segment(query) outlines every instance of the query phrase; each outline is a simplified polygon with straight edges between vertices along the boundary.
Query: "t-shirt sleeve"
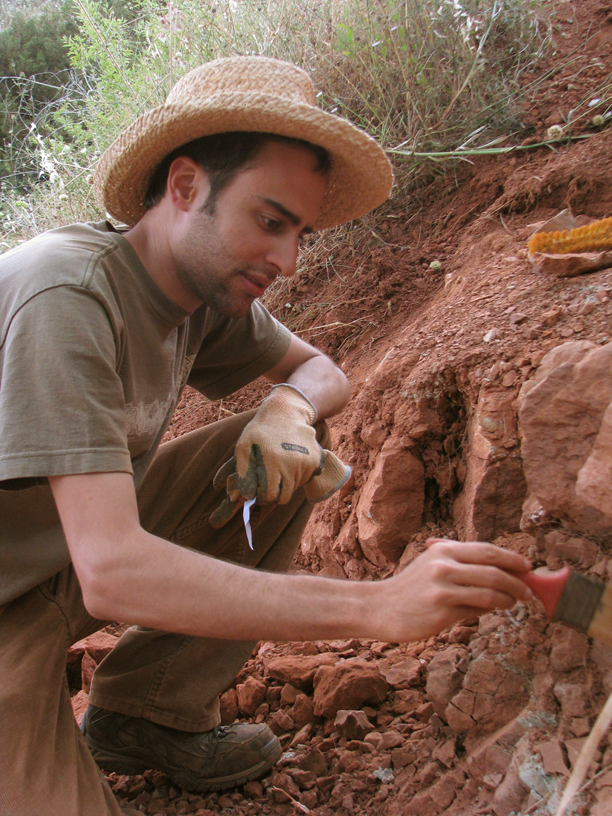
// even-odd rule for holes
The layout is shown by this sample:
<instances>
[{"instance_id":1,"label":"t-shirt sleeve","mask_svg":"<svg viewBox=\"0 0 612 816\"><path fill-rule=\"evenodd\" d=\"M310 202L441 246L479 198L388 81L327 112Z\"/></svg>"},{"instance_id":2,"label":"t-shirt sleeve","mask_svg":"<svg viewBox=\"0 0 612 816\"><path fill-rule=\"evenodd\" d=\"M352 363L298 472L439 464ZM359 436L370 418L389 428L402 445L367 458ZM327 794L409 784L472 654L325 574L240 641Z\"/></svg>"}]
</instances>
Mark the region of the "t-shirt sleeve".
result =
<instances>
[{"instance_id":1,"label":"t-shirt sleeve","mask_svg":"<svg viewBox=\"0 0 612 816\"><path fill-rule=\"evenodd\" d=\"M243 319L216 318L205 330L201 347L196 357L187 383L210 399L219 399L229 395L264 374L280 362L287 351L291 341L291 332L270 314L263 305L255 300L248 315Z\"/></svg>"},{"instance_id":2,"label":"t-shirt sleeve","mask_svg":"<svg viewBox=\"0 0 612 816\"><path fill-rule=\"evenodd\" d=\"M17 480L75 473L121 471L132 472L126 437L123 389L116 369L118 337L102 304L86 290L75 286L62 286L43 291L30 299L13 316L1 346L2 372L0 383L0 480Z\"/></svg>"}]
</instances>

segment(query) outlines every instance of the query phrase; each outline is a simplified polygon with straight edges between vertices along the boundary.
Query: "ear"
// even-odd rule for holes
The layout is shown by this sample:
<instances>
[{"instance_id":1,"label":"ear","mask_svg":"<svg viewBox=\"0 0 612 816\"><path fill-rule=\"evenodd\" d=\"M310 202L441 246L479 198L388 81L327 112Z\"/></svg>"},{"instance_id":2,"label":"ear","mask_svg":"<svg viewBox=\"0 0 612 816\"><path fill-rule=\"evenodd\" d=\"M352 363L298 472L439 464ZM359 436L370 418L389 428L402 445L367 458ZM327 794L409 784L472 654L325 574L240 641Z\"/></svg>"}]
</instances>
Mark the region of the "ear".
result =
<instances>
[{"instance_id":1,"label":"ear","mask_svg":"<svg viewBox=\"0 0 612 816\"><path fill-rule=\"evenodd\" d=\"M180 210L186 212L191 209L195 202L199 200L204 192L204 201L208 194L209 182L203 170L197 163L187 156L179 156L171 163L168 174L166 193L174 205Z\"/></svg>"}]
</instances>

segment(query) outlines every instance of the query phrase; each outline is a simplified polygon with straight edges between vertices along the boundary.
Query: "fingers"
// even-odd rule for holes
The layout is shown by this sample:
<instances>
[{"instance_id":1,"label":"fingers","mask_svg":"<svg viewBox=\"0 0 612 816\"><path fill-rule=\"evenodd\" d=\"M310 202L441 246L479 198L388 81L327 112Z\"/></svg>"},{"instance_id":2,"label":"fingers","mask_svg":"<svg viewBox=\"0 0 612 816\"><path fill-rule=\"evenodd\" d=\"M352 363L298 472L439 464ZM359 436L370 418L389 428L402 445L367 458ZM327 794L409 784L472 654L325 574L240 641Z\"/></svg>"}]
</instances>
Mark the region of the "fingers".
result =
<instances>
[{"instance_id":1,"label":"fingers","mask_svg":"<svg viewBox=\"0 0 612 816\"><path fill-rule=\"evenodd\" d=\"M311 480L304 485L305 490L308 500L315 503L325 500L344 485L349 478L352 471L350 467L342 462L333 452L322 450L322 459L320 468L315 473Z\"/></svg>"},{"instance_id":2,"label":"fingers","mask_svg":"<svg viewBox=\"0 0 612 816\"><path fill-rule=\"evenodd\" d=\"M210 516L209 519L210 526L215 529L218 529L224 526L227 522L231 520L242 507L244 503L244 499L233 501L228 497L223 500L223 501Z\"/></svg>"},{"instance_id":3,"label":"fingers","mask_svg":"<svg viewBox=\"0 0 612 816\"><path fill-rule=\"evenodd\" d=\"M236 457L233 456L219 468L213 479L213 488L220 490L225 488L228 477L235 472L236 466Z\"/></svg>"},{"instance_id":4,"label":"fingers","mask_svg":"<svg viewBox=\"0 0 612 816\"><path fill-rule=\"evenodd\" d=\"M460 542L447 539L432 538L427 540L426 545L429 551L434 548L461 563L469 563L493 566L499 569L520 572L530 571L532 566L529 560L520 554L486 542Z\"/></svg>"},{"instance_id":5,"label":"fingers","mask_svg":"<svg viewBox=\"0 0 612 816\"><path fill-rule=\"evenodd\" d=\"M427 572L427 578L435 583L447 596L444 603L451 606L468 605L482 609L491 609L497 606L508 608L518 600L529 601L533 595L526 584L508 570L514 565L518 566L517 572L523 572L530 567L529 562L521 555L484 542L454 542L442 540L430 543L429 549L423 556L425 560L423 565Z\"/></svg>"}]
</instances>

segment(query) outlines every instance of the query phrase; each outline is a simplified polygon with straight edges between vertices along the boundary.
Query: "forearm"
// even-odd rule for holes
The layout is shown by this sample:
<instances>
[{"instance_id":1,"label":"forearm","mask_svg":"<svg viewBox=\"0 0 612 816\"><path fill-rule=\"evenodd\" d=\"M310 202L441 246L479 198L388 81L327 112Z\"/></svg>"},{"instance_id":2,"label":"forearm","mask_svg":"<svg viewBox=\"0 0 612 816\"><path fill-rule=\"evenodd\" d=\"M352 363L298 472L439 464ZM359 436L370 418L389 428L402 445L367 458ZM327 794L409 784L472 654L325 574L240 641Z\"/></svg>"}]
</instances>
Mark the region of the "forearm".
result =
<instances>
[{"instance_id":1,"label":"forearm","mask_svg":"<svg viewBox=\"0 0 612 816\"><path fill-rule=\"evenodd\" d=\"M380 582L355 582L304 575L273 574L242 567L182 548L142 531L121 547L128 556L109 562L85 595L86 606L95 617L125 621L143 626L197 636L241 640L303 641L358 637L399 643L425 639L458 621L497 607L508 608L518 599L528 600L531 594L526 585L505 570L525 571L530 565L520 555L479 543L441 542L413 562L402 574Z\"/></svg>"},{"instance_id":2,"label":"forearm","mask_svg":"<svg viewBox=\"0 0 612 816\"><path fill-rule=\"evenodd\" d=\"M350 387L347 379L341 370L328 358L322 355L311 358L300 366L288 377L286 381L304 393L316 408L319 419L324 419L340 412L346 405L350 396Z\"/></svg>"},{"instance_id":3,"label":"forearm","mask_svg":"<svg viewBox=\"0 0 612 816\"><path fill-rule=\"evenodd\" d=\"M288 351L277 365L265 374L270 381L277 384L287 382L301 390L315 406L319 418L324 419L334 415L344 408L350 396L350 388L347 378L331 359L313 347L293 335Z\"/></svg>"},{"instance_id":4,"label":"forearm","mask_svg":"<svg viewBox=\"0 0 612 816\"><path fill-rule=\"evenodd\" d=\"M520 555L483 542L459 542L435 541L399 575L381 582L354 582L299 575L270 574L234 565L179 546L147 533L140 525L131 474L119 472L49 477L86 608L95 618L116 620L190 635L232 639L307 640L359 637L398 642L427 638L455 622L497 607L508 608L518 599L526 600L532 595L526 584L513 574L530 570L529 562Z\"/></svg>"},{"instance_id":5,"label":"forearm","mask_svg":"<svg viewBox=\"0 0 612 816\"><path fill-rule=\"evenodd\" d=\"M249 569L209 557L162 540L141 530L122 543L123 558L98 563L91 579L82 580L85 604L92 615L101 619L119 620L148 627L191 635L242 640L310 640L347 637L378 637L371 627L371 610L375 585L298 575L275 574Z\"/></svg>"}]
</instances>

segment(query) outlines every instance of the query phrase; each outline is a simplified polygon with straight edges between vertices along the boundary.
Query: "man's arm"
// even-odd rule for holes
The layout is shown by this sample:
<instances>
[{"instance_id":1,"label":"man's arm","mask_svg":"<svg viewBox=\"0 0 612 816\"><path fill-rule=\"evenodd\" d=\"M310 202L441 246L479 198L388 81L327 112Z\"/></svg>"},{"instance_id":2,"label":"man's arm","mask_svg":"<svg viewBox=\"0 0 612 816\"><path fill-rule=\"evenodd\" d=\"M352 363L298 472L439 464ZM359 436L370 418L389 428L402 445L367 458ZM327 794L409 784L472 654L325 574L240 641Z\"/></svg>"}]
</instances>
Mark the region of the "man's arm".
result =
<instances>
[{"instance_id":1,"label":"man's arm","mask_svg":"<svg viewBox=\"0 0 612 816\"><path fill-rule=\"evenodd\" d=\"M237 566L181 547L147 533L140 525L132 477L124 473L98 473L49 477L77 576L82 588L85 606L95 618L117 620L190 635L235 639L308 640L359 637L401 642L426 638L457 621L497 607L508 608L518 599L529 599L530 592L524 583L505 571L525 572L530 566L522 556L484 543L436 542L399 575L381 582L354 582L299 575L272 574Z\"/></svg>"},{"instance_id":2,"label":"man's arm","mask_svg":"<svg viewBox=\"0 0 612 816\"><path fill-rule=\"evenodd\" d=\"M316 408L319 419L324 419L340 412L348 402L350 391L348 380L341 370L331 359L309 344L292 334L290 346L280 362L264 375L275 384L287 382L301 390Z\"/></svg>"}]
</instances>

